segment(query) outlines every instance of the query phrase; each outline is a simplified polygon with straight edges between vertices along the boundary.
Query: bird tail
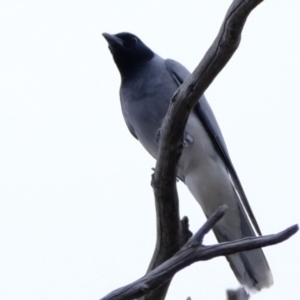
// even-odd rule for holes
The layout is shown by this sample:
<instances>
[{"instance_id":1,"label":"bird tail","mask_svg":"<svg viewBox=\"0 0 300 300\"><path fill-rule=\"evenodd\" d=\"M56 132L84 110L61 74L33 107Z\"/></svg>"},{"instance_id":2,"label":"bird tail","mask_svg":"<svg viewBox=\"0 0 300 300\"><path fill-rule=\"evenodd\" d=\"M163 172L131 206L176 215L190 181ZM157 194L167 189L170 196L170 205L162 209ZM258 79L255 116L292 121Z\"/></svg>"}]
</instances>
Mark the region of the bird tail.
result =
<instances>
[{"instance_id":1,"label":"bird tail","mask_svg":"<svg viewBox=\"0 0 300 300\"><path fill-rule=\"evenodd\" d=\"M213 230L217 239L220 243L225 242L233 241L247 237L252 237L256 235L239 197L233 187L224 170L220 169L214 170L211 175L207 167L200 177L196 167L195 169L196 174L190 171L184 179L186 184L193 195L202 208L207 218L213 214L221 205L226 204L228 208L225 214L214 227ZM262 249L254 249L256 250L245 251L226 256L231 268L239 282L245 287L247 291L260 291L261 289L270 287L273 283L273 278L269 266Z\"/></svg>"},{"instance_id":2,"label":"bird tail","mask_svg":"<svg viewBox=\"0 0 300 300\"><path fill-rule=\"evenodd\" d=\"M183 152L179 167L179 177L183 177L184 181L188 188L202 208L206 217L211 216L220 206L226 204L228 208L224 216L217 223L213 229L217 239L220 243L238 240L248 237L252 237L256 235L240 198L231 180L226 167L221 159L213 149L213 145L199 135L194 141L193 147L186 147ZM254 249L256 250L245 251L230 255L226 257L235 275L240 283L249 291L258 291L264 288L270 287L273 283L273 277L262 249ZM196 137L197 133L192 126L186 130ZM202 151L202 155L198 154Z\"/></svg>"},{"instance_id":3,"label":"bird tail","mask_svg":"<svg viewBox=\"0 0 300 300\"><path fill-rule=\"evenodd\" d=\"M258 248L260 249L249 250L226 256L231 268L239 282L244 286L247 291L251 292L260 291L261 289L270 287L273 283L273 277L267 261L264 254L262 249ZM240 238L251 236L255 236L255 234L243 208L239 204L239 209L242 232L243 234ZM228 239L228 229L224 230L224 227L217 224L214 229L214 232L218 241L221 242L227 242L233 239ZM226 213L224 217L226 219Z\"/></svg>"}]
</instances>

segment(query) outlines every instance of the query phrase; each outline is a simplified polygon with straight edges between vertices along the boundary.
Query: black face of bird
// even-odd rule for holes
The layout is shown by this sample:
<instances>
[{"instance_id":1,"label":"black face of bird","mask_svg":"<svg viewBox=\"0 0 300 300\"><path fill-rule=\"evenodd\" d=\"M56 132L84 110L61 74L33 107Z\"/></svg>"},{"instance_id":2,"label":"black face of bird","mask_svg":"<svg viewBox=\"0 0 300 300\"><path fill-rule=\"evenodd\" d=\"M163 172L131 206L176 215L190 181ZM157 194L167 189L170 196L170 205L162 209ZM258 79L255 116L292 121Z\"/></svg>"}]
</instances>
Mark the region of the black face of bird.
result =
<instances>
[{"instance_id":1,"label":"black face of bird","mask_svg":"<svg viewBox=\"0 0 300 300\"><path fill-rule=\"evenodd\" d=\"M122 78L126 77L130 75L134 72L141 66L151 60L154 55L153 51L146 46L139 38L132 34L124 32L113 35L107 33L103 33L104 38L106 39L109 45L109 48L113 56L115 62L121 74Z\"/></svg>"}]
</instances>

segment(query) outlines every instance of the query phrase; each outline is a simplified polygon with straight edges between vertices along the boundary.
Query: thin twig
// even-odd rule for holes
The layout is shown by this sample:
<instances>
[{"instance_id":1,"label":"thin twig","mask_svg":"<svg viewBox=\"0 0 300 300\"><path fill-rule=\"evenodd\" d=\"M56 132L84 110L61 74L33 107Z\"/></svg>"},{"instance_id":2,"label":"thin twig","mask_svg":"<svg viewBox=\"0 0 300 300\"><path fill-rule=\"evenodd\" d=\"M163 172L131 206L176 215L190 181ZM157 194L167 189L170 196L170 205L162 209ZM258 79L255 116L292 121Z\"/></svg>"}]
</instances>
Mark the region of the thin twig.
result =
<instances>
[{"instance_id":1,"label":"thin twig","mask_svg":"<svg viewBox=\"0 0 300 300\"><path fill-rule=\"evenodd\" d=\"M289 238L299 230L298 225L294 225L281 232L272 235L246 238L240 240L223 243L210 246L206 246L202 245L203 234L208 233L213 227L223 216L226 208L222 206L214 213L198 231L174 256L134 282L118 289L110 293L99 300L117 300L134 299L142 296L157 288L167 281L169 281L177 272L198 261L208 260L217 257L236 253L237 252L255 249L272 245L282 242ZM199 237L201 241L198 240Z\"/></svg>"}]
</instances>

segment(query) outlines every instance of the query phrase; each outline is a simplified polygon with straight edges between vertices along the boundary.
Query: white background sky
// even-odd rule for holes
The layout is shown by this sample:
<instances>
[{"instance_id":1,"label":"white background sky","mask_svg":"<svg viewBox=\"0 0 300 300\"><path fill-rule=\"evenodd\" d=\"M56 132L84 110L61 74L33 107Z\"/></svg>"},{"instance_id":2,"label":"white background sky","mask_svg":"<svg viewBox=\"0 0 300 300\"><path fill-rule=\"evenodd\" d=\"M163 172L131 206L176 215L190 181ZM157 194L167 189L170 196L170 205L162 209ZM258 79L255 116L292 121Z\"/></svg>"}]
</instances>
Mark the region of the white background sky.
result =
<instances>
[{"instance_id":1,"label":"white background sky","mask_svg":"<svg viewBox=\"0 0 300 300\"><path fill-rule=\"evenodd\" d=\"M101 33L128 31L136 34L160 56L178 60L192 71L198 63L215 37L231 1L80 1L11 1L0 1L0 246L0 299L48 300L81 299L98 299L117 287L128 283L143 275L149 263L155 243L155 221L154 204L150 181L154 161L128 131L122 117L118 93L120 77ZM241 45L229 63L207 91L206 95L216 115L228 146L231 156L262 230L266 234L275 233L300 221L299 151L300 105L299 71L300 35L300 1L269 1L257 7L246 23ZM166 299L225 299L225 289L239 287L224 257L212 261L197 263L176 275ZM299 299L300 234L285 243L264 249L276 281L272 288L255 295L252 299ZM183 184L179 184L181 215L189 216L191 230L196 231L204 221L203 213ZM206 244L216 243L211 233L205 240Z\"/></svg>"}]
</instances>

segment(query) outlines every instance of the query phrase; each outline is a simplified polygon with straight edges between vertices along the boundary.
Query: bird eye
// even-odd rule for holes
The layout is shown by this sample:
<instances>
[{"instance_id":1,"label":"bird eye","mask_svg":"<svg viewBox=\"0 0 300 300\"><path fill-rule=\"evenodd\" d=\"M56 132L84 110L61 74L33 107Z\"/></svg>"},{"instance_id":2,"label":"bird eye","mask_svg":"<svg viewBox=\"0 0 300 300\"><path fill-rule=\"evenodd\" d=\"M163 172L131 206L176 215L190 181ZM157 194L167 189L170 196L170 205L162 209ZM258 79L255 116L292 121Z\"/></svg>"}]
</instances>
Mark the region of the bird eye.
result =
<instances>
[{"instance_id":1,"label":"bird eye","mask_svg":"<svg viewBox=\"0 0 300 300\"><path fill-rule=\"evenodd\" d=\"M125 41L125 45L128 46L129 46L133 45L137 43L137 38L135 37L131 37L129 40Z\"/></svg>"}]
</instances>

